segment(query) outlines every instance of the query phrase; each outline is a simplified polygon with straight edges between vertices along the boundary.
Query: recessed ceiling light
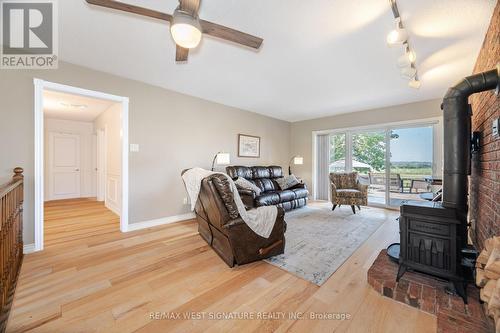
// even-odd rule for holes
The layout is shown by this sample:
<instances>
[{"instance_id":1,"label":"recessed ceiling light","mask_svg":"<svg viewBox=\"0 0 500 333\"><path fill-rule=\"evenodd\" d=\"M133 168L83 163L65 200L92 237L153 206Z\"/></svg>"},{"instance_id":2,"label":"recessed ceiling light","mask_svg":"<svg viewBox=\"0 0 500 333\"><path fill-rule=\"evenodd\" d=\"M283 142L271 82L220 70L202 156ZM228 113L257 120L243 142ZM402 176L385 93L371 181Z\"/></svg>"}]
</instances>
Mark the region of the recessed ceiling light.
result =
<instances>
[{"instance_id":1,"label":"recessed ceiling light","mask_svg":"<svg viewBox=\"0 0 500 333\"><path fill-rule=\"evenodd\" d=\"M66 108L77 109L84 109L88 108L88 105L82 104L75 104L63 102L59 102L60 105Z\"/></svg>"}]
</instances>

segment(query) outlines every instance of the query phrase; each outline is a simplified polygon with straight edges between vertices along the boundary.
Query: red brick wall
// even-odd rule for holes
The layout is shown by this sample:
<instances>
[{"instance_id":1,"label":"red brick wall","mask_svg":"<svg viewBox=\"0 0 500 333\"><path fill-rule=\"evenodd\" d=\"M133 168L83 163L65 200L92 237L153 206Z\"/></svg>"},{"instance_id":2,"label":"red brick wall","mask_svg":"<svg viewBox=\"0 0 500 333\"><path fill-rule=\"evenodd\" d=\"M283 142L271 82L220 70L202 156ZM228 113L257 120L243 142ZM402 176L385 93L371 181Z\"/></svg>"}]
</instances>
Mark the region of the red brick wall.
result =
<instances>
[{"instance_id":1,"label":"red brick wall","mask_svg":"<svg viewBox=\"0 0 500 333\"><path fill-rule=\"evenodd\" d=\"M474 131L481 131L481 149L479 155L475 157L472 163L472 174L470 178L470 217L472 224L471 238L478 248L482 250L484 240L493 235L500 235L500 136L492 137L492 121L500 116L500 97L496 95L494 91L473 95L470 99L473 111L472 127ZM500 59L500 2L497 4L475 66L474 73L476 73L495 68Z\"/></svg>"}]
</instances>

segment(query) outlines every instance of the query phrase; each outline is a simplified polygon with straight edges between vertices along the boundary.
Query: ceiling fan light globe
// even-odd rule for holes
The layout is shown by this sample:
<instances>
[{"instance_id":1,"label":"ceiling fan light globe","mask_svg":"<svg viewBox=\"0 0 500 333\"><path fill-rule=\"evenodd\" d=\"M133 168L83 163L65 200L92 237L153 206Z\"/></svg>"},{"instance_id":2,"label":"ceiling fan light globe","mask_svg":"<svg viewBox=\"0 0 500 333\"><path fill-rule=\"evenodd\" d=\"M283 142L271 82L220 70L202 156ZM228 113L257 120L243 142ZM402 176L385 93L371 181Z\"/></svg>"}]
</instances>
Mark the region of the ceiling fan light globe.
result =
<instances>
[{"instance_id":1,"label":"ceiling fan light globe","mask_svg":"<svg viewBox=\"0 0 500 333\"><path fill-rule=\"evenodd\" d=\"M170 29L173 38L177 45L189 49L197 47L201 41L202 35L201 27L197 18L192 16L187 13L177 10L174 13L174 14Z\"/></svg>"},{"instance_id":2,"label":"ceiling fan light globe","mask_svg":"<svg viewBox=\"0 0 500 333\"><path fill-rule=\"evenodd\" d=\"M189 24L184 24L180 23L172 26L171 31L172 36L176 44L184 48L188 48L189 49L194 48L198 46L201 40L201 31Z\"/></svg>"}]
</instances>

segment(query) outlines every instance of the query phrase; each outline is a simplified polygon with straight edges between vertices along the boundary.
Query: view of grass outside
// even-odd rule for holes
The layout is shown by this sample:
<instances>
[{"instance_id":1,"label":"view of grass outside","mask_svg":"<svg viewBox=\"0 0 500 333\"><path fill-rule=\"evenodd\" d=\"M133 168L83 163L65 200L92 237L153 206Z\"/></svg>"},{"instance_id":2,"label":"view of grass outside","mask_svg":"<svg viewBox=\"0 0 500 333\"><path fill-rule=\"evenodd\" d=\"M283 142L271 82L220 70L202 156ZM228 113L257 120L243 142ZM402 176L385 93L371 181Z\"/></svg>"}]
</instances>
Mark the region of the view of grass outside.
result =
<instances>
[{"instance_id":1,"label":"view of grass outside","mask_svg":"<svg viewBox=\"0 0 500 333\"><path fill-rule=\"evenodd\" d=\"M402 178L415 179L421 179L424 177L428 177L432 175L432 166L426 167L399 167L392 165L391 166L391 172L393 173L400 174Z\"/></svg>"},{"instance_id":2,"label":"view of grass outside","mask_svg":"<svg viewBox=\"0 0 500 333\"><path fill-rule=\"evenodd\" d=\"M421 180L426 177L433 176L432 166L433 154L433 147L432 143L433 137L433 129L431 125L426 127L404 128L391 131L396 138L391 138L391 158L390 162L391 168L391 173L401 174L401 178L408 179L417 179Z\"/></svg>"}]
</instances>

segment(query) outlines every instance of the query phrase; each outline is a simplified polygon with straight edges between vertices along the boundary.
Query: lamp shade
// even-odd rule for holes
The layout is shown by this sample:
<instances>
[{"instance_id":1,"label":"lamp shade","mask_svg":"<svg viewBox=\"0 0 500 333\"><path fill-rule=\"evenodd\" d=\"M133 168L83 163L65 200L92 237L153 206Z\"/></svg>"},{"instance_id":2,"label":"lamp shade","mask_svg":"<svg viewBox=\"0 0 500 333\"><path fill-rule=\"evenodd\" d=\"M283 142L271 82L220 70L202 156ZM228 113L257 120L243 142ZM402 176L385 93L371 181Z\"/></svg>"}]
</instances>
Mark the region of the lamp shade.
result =
<instances>
[{"instance_id":1,"label":"lamp shade","mask_svg":"<svg viewBox=\"0 0 500 333\"><path fill-rule=\"evenodd\" d=\"M230 154L228 153L224 153L220 152L222 153L218 153L216 157L216 164L219 165L229 165L230 163Z\"/></svg>"},{"instance_id":2,"label":"lamp shade","mask_svg":"<svg viewBox=\"0 0 500 333\"><path fill-rule=\"evenodd\" d=\"M195 48L200 43L202 36L202 31L201 27L197 18L181 10L177 9L174 13L170 29L173 38L176 44L184 48Z\"/></svg>"},{"instance_id":3,"label":"lamp shade","mask_svg":"<svg viewBox=\"0 0 500 333\"><path fill-rule=\"evenodd\" d=\"M293 164L296 165L303 165L303 157L301 156L295 156L293 159Z\"/></svg>"}]
</instances>

